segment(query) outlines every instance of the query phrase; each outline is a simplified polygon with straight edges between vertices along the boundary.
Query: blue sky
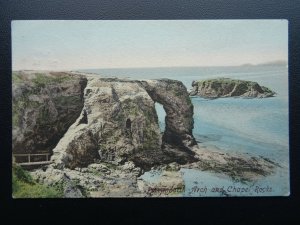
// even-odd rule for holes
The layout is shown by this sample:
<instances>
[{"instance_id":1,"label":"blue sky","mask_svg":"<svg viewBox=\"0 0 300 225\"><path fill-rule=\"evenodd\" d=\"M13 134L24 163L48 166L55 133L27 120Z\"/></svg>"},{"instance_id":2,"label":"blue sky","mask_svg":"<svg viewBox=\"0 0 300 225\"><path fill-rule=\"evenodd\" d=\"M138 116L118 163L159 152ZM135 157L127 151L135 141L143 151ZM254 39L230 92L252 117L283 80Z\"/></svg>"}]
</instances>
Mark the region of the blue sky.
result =
<instances>
[{"instance_id":1,"label":"blue sky","mask_svg":"<svg viewBox=\"0 0 300 225\"><path fill-rule=\"evenodd\" d=\"M94 68L120 68L143 67L192 66L231 66L249 63L256 64L279 60L287 61L288 53L288 22L284 20L159 20L111 21L107 20L97 21L45 21L40 20L32 21L12 21L12 50L13 70L29 69L40 70L70 70Z\"/></svg>"}]
</instances>

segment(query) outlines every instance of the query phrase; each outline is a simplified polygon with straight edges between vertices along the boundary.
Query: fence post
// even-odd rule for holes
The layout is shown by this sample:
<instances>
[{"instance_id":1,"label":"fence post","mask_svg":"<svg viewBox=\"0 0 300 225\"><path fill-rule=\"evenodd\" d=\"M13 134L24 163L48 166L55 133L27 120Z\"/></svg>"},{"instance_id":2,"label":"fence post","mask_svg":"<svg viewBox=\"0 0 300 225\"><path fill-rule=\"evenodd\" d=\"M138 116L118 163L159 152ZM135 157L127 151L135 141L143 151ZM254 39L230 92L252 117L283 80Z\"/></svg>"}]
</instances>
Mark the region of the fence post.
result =
<instances>
[{"instance_id":1,"label":"fence post","mask_svg":"<svg viewBox=\"0 0 300 225\"><path fill-rule=\"evenodd\" d=\"M28 161L30 164L30 152L28 155Z\"/></svg>"}]
</instances>

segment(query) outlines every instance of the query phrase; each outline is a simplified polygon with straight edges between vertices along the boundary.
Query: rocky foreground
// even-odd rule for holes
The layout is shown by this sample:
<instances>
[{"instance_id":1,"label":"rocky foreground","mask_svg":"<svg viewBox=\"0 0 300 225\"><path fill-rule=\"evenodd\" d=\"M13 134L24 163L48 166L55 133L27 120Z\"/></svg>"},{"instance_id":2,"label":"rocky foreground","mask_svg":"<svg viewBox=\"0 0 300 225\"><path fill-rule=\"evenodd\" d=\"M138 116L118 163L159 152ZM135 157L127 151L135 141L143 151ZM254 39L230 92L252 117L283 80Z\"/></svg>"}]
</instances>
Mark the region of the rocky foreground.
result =
<instances>
[{"instance_id":1,"label":"rocky foreground","mask_svg":"<svg viewBox=\"0 0 300 225\"><path fill-rule=\"evenodd\" d=\"M184 184L180 168L190 168L204 170L225 174L236 180L246 181L253 181L272 173L277 164L267 159L242 155L231 155L217 151L213 151L197 144L192 134L193 124L193 107L185 86L181 82L167 79L139 81L111 78L103 78L99 76L70 72L21 71L13 73L13 153L32 153L47 152L51 154L51 165L30 172L38 182L50 186L61 186L65 197L120 197L181 196L184 191ZM166 112L166 127L164 133L160 133L155 106L155 102L162 104ZM157 182L152 183L140 178L143 173L152 169L161 171L161 175Z\"/></svg>"},{"instance_id":2,"label":"rocky foreground","mask_svg":"<svg viewBox=\"0 0 300 225\"><path fill-rule=\"evenodd\" d=\"M233 79L227 78L219 78L217 79L212 79L200 81L193 81L192 85L193 89L190 93L190 96L198 96L206 98L234 97L253 98L260 98L273 97L276 93L268 88L260 85L256 82L240 80Z\"/></svg>"},{"instance_id":3,"label":"rocky foreground","mask_svg":"<svg viewBox=\"0 0 300 225\"><path fill-rule=\"evenodd\" d=\"M143 179L141 175L146 171L136 165L132 161L128 161L121 165L117 165L96 161L86 167L77 167L73 169L66 168L62 169L55 168L55 164L48 166L47 168L35 170L31 172L32 176L40 183L50 186L54 186L62 185L64 190L64 197L69 198L94 197L181 197L185 191L185 186L181 170L182 168L213 172L217 175L221 174L229 176L232 180L247 183L252 183L264 177L272 174L279 165L265 158L259 157L255 157L243 154L229 154L203 147L193 147L197 161L192 163L180 164L176 162L168 163L164 163L150 168L155 172L159 172L160 176L157 181L153 182Z\"/></svg>"}]
</instances>

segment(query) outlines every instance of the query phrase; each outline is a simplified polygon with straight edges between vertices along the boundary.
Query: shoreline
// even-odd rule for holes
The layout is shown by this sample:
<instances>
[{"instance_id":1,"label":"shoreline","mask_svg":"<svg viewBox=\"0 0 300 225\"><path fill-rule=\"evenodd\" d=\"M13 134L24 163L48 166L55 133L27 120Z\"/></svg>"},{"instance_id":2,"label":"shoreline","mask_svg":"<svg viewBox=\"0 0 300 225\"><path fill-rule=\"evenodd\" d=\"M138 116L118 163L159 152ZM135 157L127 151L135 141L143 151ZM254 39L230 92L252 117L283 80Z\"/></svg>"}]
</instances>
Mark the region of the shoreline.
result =
<instances>
[{"instance_id":1,"label":"shoreline","mask_svg":"<svg viewBox=\"0 0 300 225\"><path fill-rule=\"evenodd\" d=\"M39 107L30 106L26 113L30 110L37 114L36 119L40 113L40 108L48 111L52 118L54 128L56 123L64 121L69 118L69 107L75 107L78 117L72 118L72 122L53 150L54 154L51 158L53 163L41 169L30 172L37 182L50 186L63 186L65 198L90 197L161 197L161 195L155 194L153 190L166 190L164 196L177 196L181 190L185 190L185 184L180 169L193 169L201 171L210 171L214 173L228 176L234 181L247 183L255 181L273 174L279 164L261 156L253 156L241 153L225 152L215 146L213 147L201 142L197 145L192 132L193 126L193 106L182 82L168 79L152 80L142 82L123 79L105 78L95 74L61 73L55 73L45 76L41 74L34 74L30 71L31 78L27 81L28 95L28 101L34 101ZM169 128L161 135L154 106L155 102L161 102L168 110ZM156 169L162 170L162 178L154 185L140 178L143 173ZM70 85L70 78L77 77L76 83ZM66 116L58 121L55 114ZM47 108L50 104L43 104L47 101L51 101L51 108ZM22 74L16 77L21 82ZM74 105L74 98L78 103L78 107ZM81 84L85 77L85 86ZM56 96L49 95L55 91ZM42 117L40 123L46 120ZM169 92L164 91L169 87ZM181 106L179 111L177 105ZM114 155L108 154L112 151Z\"/></svg>"},{"instance_id":2,"label":"shoreline","mask_svg":"<svg viewBox=\"0 0 300 225\"><path fill-rule=\"evenodd\" d=\"M211 177L215 179L222 178L230 182L245 185L253 184L275 174L277 169L282 167L278 164L268 159L257 157L250 157L245 154L230 154L222 152L216 148L211 148L202 144L198 147L193 148L199 161L181 165L175 162L152 167L149 171L144 171L135 165L131 161L119 166L112 166L103 162L98 162L91 164L85 168L76 168L73 170L67 168L60 170L54 168L50 165L46 170L38 169L30 172L34 179L43 184L50 186L54 186L60 183L62 183L73 191L64 197L78 198L85 197L176 197L181 197L188 191L182 170L195 171L202 173L211 174ZM146 175L156 171L160 174L154 182L143 178ZM87 196L73 194L81 191L79 187L84 188Z\"/></svg>"}]
</instances>

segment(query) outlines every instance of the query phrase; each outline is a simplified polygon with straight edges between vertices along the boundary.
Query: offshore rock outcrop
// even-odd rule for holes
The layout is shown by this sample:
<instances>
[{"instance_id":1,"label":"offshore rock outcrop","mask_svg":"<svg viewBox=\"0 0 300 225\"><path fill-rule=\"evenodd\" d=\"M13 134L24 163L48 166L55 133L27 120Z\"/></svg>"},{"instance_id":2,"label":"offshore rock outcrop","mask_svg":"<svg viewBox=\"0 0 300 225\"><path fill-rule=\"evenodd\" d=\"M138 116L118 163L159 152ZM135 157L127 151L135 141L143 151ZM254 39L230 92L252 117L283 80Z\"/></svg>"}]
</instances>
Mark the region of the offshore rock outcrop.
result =
<instances>
[{"instance_id":1,"label":"offshore rock outcrop","mask_svg":"<svg viewBox=\"0 0 300 225\"><path fill-rule=\"evenodd\" d=\"M12 129L13 137L12 141L13 145L13 153L35 153L39 151L47 152L51 153L53 149L70 126L74 123L81 113L83 106L83 91L87 83L87 79L82 75L57 72L20 71L13 73L12 96L13 119Z\"/></svg>"},{"instance_id":2,"label":"offshore rock outcrop","mask_svg":"<svg viewBox=\"0 0 300 225\"><path fill-rule=\"evenodd\" d=\"M212 79L200 81L193 81L192 85L193 89L190 93L191 96L198 96L206 98L232 97L256 98L260 98L273 97L276 93L268 88L260 85L256 82L240 80L225 78L220 78L216 79Z\"/></svg>"}]
</instances>

